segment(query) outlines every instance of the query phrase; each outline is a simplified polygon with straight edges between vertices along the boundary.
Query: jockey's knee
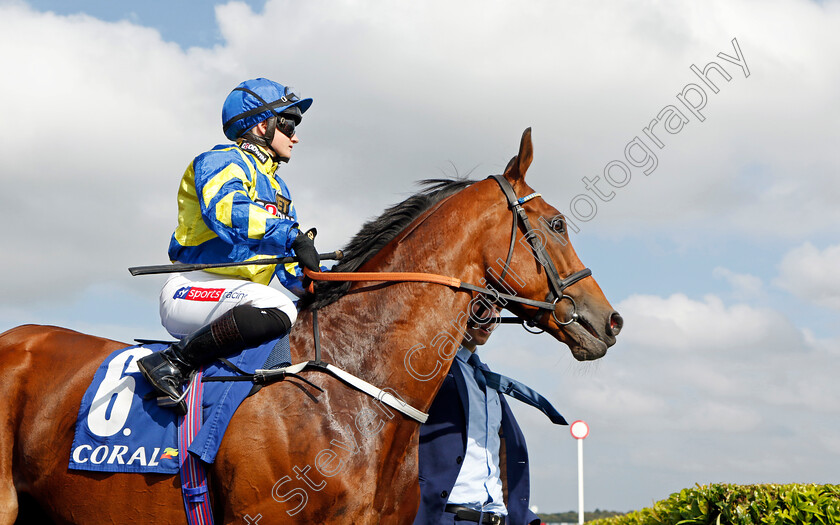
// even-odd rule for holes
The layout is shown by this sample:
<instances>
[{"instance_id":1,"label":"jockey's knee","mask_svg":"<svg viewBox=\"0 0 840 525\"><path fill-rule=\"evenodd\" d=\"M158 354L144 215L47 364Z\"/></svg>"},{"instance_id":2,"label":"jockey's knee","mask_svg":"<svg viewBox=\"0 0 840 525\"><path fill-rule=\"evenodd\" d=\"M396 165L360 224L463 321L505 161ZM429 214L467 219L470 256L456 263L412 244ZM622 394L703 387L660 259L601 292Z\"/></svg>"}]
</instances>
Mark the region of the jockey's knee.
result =
<instances>
[{"instance_id":1,"label":"jockey's knee","mask_svg":"<svg viewBox=\"0 0 840 525\"><path fill-rule=\"evenodd\" d=\"M288 333L293 323L293 319L284 311L278 308L261 308L250 305L240 305L233 308L231 312L241 335L247 345L256 345L275 338L283 336Z\"/></svg>"}]
</instances>

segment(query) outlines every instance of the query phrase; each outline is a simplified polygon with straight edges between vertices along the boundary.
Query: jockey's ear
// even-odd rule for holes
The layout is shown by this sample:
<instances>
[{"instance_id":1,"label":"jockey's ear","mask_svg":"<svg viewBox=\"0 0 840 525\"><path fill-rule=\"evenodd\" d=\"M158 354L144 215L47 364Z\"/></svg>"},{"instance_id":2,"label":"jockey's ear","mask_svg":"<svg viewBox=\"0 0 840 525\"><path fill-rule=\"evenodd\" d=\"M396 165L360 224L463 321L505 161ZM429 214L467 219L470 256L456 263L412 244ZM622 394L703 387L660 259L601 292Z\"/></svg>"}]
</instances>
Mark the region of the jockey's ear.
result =
<instances>
[{"instance_id":1,"label":"jockey's ear","mask_svg":"<svg viewBox=\"0 0 840 525\"><path fill-rule=\"evenodd\" d=\"M505 169L504 176L513 184L520 180L524 180L527 171L533 159L533 150L531 138L531 128L529 127L523 133L521 140L518 155L512 158Z\"/></svg>"},{"instance_id":2,"label":"jockey's ear","mask_svg":"<svg viewBox=\"0 0 840 525\"><path fill-rule=\"evenodd\" d=\"M255 135L259 137L265 136L267 131L268 126L267 125L267 121L264 120L253 127L250 131Z\"/></svg>"}]
</instances>

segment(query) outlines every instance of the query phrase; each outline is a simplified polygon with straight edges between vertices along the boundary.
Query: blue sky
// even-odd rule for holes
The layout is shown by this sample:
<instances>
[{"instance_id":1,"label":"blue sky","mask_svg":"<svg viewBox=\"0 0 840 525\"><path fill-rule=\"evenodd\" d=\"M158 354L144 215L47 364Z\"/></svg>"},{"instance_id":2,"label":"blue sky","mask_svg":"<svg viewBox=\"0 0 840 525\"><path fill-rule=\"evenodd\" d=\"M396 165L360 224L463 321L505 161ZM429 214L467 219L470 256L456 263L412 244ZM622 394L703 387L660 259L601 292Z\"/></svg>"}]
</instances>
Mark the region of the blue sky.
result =
<instances>
[{"instance_id":1,"label":"blue sky","mask_svg":"<svg viewBox=\"0 0 840 525\"><path fill-rule=\"evenodd\" d=\"M51 11L60 15L86 14L108 22L126 21L136 24L157 29L165 41L174 42L185 48L194 46L209 47L224 43L216 24L214 3L210 2L153 0L137 2L84 1L38 0L27 4L40 11ZM243 3L249 5L254 11L259 12L265 4L264 0L243 0ZM277 33L282 33L282 27L279 23ZM266 35L267 39L273 39L274 34Z\"/></svg>"},{"instance_id":2,"label":"blue sky","mask_svg":"<svg viewBox=\"0 0 840 525\"><path fill-rule=\"evenodd\" d=\"M0 114L10 126L0 129L3 165L0 219L25 226L5 230L0 330L28 322L54 324L121 340L167 337L158 320L157 299L162 277L129 277L128 266L163 263L175 219L175 193L181 173L195 155L224 140L218 123L222 99L241 80L263 75L295 86L316 100L299 130L301 143L284 172L305 227L318 226L321 251L342 247L364 221L415 191L414 180L472 171L474 178L500 172L516 150L522 130L532 126L535 155L527 180L546 200L565 213L577 195L589 195L581 178L602 176L609 162L625 159L625 148L690 83L703 84L689 68L717 62L732 76L708 96L702 123L686 109L688 123L655 151L659 165L649 176L633 167L631 180L608 202L571 237L577 252L627 323L618 343L600 362L580 364L553 340L504 326L482 351L489 365L542 391L568 418L589 420L592 432L587 441L587 508L634 509L698 482L834 482L840 445L840 395L831 372L840 366L840 220L837 140L840 136L838 1L783 0L757 9L747 1L645 3L612 1L594 5L535 0L519 4L486 2L402 4L321 0L302 3L270 0L263 2L147 2L140 4L0 1L0 48L21 50L0 55ZM566 429L555 428L527 407L516 407L533 457L532 502L545 511L569 510L576 506L576 448ZM736 38L751 75L719 56L734 54Z\"/></svg>"}]
</instances>

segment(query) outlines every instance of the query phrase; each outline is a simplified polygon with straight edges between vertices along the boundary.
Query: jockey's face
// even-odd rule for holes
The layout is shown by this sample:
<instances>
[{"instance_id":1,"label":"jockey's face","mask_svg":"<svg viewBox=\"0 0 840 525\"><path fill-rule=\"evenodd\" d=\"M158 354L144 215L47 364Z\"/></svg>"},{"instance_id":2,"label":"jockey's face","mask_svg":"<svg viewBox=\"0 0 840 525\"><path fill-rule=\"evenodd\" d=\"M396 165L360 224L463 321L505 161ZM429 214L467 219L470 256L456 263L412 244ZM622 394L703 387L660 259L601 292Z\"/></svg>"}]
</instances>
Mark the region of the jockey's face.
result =
<instances>
[{"instance_id":1,"label":"jockey's face","mask_svg":"<svg viewBox=\"0 0 840 525\"><path fill-rule=\"evenodd\" d=\"M290 158L293 145L298 143L299 141L296 134L293 134L291 138L288 137L279 130L276 130L271 144L271 147L277 155L282 158Z\"/></svg>"},{"instance_id":2,"label":"jockey's face","mask_svg":"<svg viewBox=\"0 0 840 525\"><path fill-rule=\"evenodd\" d=\"M480 346L486 343L497 324L497 318L499 315L499 311L495 305L490 305L486 304L482 301L476 301L471 304L471 313L462 343L464 347L473 352L476 346Z\"/></svg>"},{"instance_id":3,"label":"jockey's face","mask_svg":"<svg viewBox=\"0 0 840 525\"><path fill-rule=\"evenodd\" d=\"M293 134L291 138L288 137L278 130L276 129L270 146L273 151L275 157L286 158L286 159L290 158L293 145L298 143L299 141L296 134ZM255 126L253 129L254 133L262 137L265 136L267 129L267 122L263 121Z\"/></svg>"}]
</instances>

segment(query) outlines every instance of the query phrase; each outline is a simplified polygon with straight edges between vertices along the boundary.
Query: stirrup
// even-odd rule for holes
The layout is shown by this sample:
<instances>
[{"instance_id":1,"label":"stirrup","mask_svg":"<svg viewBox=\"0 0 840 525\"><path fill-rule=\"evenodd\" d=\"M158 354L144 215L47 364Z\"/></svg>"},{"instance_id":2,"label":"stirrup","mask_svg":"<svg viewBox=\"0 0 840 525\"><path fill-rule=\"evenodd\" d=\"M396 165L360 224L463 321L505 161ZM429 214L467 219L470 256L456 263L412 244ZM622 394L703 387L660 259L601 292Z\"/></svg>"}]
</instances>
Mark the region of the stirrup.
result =
<instances>
[{"instance_id":1,"label":"stirrup","mask_svg":"<svg viewBox=\"0 0 840 525\"><path fill-rule=\"evenodd\" d=\"M185 400L192 383L191 382L181 395L176 398L169 395L156 397L156 402L159 407L170 408L174 410L178 415L182 416L188 414L188 408Z\"/></svg>"},{"instance_id":2,"label":"stirrup","mask_svg":"<svg viewBox=\"0 0 840 525\"><path fill-rule=\"evenodd\" d=\"M159 407L172 409L180 416L185 416L188 412L188 408L185 401L183 399L175 400L168 396L162 396L157 398L156 397L156 402Z\"/></svg>"},{"instance_id":3,"label":"stirrup","mask_svg":"<svg viewBox=\"0 0 840 525\"><path fill-rule=\"evenodd\" d=\"M170 355L165 354L170 349L155 353L140 359L137 363L143 377L158 395L157 400L159 406L172 407L181 415L186 414L187 410L185 399L187 392L180 392L180 388L184 381L184 374L177 360L173 360ZM191 374L185 380L190 381Z\"/></svg>"}]
</instances>

